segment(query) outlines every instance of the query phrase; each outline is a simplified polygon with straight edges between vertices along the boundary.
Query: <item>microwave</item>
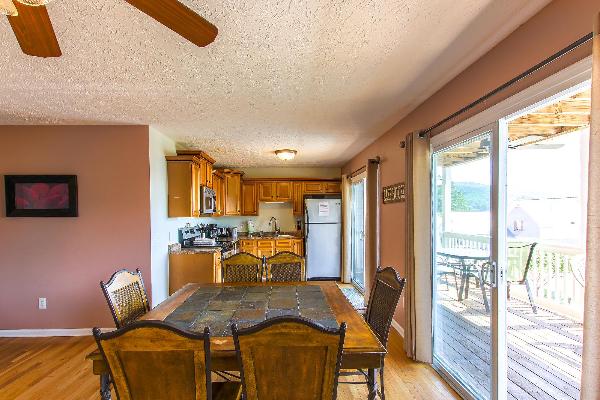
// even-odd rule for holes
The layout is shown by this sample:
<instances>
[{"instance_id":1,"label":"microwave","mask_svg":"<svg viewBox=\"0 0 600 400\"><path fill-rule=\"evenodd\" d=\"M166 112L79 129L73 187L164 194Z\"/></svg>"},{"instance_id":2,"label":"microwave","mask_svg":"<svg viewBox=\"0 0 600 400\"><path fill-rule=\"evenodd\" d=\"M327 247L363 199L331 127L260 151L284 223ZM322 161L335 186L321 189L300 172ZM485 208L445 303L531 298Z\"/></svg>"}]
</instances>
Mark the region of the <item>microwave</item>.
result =
<instances>
[{"instance_id":1,"label":"microwave","mask_svg":"<svg viewBox=\"0 0 600 400\"><path fill-rule=\"evenodd\" d=\"M212 214L216 212L216 194L214 190L206 186L200 186L200 214Z\"/></svg>"}]
</instances>

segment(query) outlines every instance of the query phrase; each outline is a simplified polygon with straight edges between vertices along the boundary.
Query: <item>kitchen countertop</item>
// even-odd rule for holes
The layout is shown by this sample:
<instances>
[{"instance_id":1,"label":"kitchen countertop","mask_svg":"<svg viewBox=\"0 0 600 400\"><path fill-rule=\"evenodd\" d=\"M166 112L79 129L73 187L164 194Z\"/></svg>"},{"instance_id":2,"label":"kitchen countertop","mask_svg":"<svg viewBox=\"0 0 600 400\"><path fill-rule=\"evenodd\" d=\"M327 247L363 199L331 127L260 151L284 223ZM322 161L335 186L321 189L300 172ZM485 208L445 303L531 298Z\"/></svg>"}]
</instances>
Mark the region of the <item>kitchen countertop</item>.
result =
<instances>
[{"instance_id":1,"label":"kitchen countertop","mask_svg":"<svg viewBox=\"0 0 600 400\"><path fill-rule=\"evenodd\" d=\"M283 240L288 239L302 239L304 236L301 231L293 231L291 232L281 232L278 236L273 232L264 232L261 234L257 232L255 233L249 234L245 232L241 232L237 235L240 240L249 240L272 239L279 239Z\"/></svg>"},{"instance_id":2,"label":"kitchen countertop","mask_svg":"<svg viewBox=\"0 0 600 400\"><path fill-rule=\"evenodd\" d=\"M220 253L222 249L218 246L208 246L189 248L182 248L180 244L173 244L169 246L169 254L183 255L186 254L195 254L216 253Z\"/></svg>"}]
</instances>

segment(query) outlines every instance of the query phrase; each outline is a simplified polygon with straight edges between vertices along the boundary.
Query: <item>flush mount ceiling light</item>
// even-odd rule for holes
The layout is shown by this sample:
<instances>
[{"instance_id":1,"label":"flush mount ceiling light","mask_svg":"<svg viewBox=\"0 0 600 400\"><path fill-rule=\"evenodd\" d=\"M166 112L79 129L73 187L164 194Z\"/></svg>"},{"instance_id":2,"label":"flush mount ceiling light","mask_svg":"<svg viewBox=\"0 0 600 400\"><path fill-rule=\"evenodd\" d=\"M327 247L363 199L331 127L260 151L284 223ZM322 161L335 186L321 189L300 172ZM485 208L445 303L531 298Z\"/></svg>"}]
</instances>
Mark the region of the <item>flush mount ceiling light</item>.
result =
<instances>
[{"instance_id":1,"label":"flush mount ceiling light","mask_svg":"<svg viewBox=\"0 0 600 400\"><path fill-rule=\"evenodd\" d=\"M296 156L297 152L296 150L288 149L281 149L279 150L275 150L275 155L282 160L286 161L288 160L292 160Z\"/></svg>"},{"instance_id":2,"label":"flush mount ceiling light","mask_svg":"<svg viewBox=\"0 0 600 400\"><path fill-rule=\"evenodd\" d=\"M0 14L4 15L13 16L17 16L18 14L17 8L15 6L12 1L13 0L0 0Z\"/></svg>"},{"instance_id":3,"label":"flush mount ceiling light","mask_svg":"<svg viewBox=\"0 0 600 400\"><path fill-rule=\"evenodd\" d=\"M40 6L45 5L51 2L53 0L15 0L25 5L30 6Z\"/></svg>"}]
</instances>

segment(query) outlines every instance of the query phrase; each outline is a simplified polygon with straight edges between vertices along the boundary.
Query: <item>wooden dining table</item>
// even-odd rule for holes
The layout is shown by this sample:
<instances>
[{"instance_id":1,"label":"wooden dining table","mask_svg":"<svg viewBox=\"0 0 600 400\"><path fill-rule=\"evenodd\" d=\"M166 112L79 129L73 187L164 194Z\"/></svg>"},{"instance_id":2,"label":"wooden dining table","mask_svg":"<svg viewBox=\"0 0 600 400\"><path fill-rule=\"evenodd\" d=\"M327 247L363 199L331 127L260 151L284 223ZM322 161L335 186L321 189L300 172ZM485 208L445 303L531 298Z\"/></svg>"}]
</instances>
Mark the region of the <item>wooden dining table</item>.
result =
<instances>
[{"instance_id":1,"label":"wooden dining table","mask_svg":"<svg viewBox=\"0 0 600 400\"><path fill-rule=\"evenodd\" d=\"M377 391L376 371L382 364L386 351L364 319L353 307L341 291L335 282L325 281L310 281L308 282L280 283L232 284L202 284L192 283L188 284L173 294L142 317L143 320L155 320L164 321L194 295L203 291L214 291L216 287L227 288L244 288L260 286L272 287L273 291L279 286L295 286L299 287L308 285L319 286L338 324L346 321L347 327L343 350L341 369L360 369L368 371L367 375L368 399L375 399ZM225 336L211 336L211 370L216 371L240 371L232 335ZM92 361L93 374L100 376L100 392L102 400L111 400L110 383L108 366L98 350L89 354L86 358ZM291 297L294 292L287 291Z\"/></svg>"}]
</instances>

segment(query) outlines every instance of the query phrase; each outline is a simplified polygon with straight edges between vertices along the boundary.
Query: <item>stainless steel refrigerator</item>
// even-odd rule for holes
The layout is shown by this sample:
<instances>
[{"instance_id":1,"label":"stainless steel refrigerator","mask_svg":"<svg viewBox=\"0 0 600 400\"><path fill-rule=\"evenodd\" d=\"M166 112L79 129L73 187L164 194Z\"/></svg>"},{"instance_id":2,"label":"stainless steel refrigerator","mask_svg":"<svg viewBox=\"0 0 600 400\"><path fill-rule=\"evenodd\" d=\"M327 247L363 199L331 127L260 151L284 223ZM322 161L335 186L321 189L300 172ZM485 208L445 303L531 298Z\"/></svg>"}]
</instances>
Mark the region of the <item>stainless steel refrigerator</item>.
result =
<instances>
[{"instance_id":1,"label":"stainless steel refrigerator","mask_svg":"<svg viewBox=\"0 0 600 400\"><path fill-rule=\"evenodd\" d=\"M342 219L341 200L340 196L320 195L305 197L305 220L306 242L306 273L307 279L320 280L341 279L341 249Z\"/></svg>"}]
</instances>

